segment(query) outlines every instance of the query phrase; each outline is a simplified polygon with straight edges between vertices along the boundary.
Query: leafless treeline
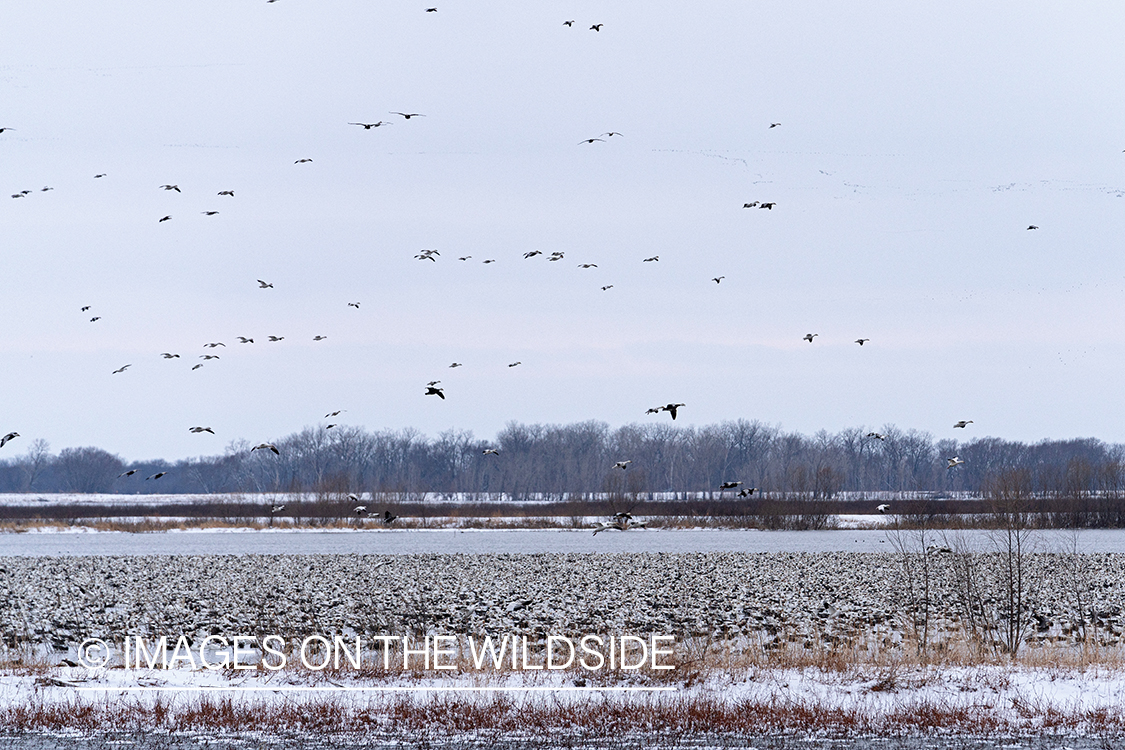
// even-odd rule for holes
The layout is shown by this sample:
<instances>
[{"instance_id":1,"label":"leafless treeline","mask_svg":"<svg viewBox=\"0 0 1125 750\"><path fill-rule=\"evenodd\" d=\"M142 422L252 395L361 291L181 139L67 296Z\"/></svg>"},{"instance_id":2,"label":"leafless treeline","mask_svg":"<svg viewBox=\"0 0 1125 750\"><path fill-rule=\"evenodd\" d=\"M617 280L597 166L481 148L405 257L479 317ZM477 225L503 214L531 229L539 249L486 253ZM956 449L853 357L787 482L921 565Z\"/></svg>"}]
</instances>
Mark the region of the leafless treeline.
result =
<instances>
[{"instance_id":1,"label":"leafless treeline","mask_svg":"<svg viewBox=\"0 0 1125 750\"><path fill-rule=\"evenodd\" d=\"M99 448L66 448L55 456L44 441L33 441L26 453L0 461L0 491L160 493L268 492L281 491L348 492L473 493L494 499L564 499L596 493L717 492L721 482L737 481L772 496L830 500L840 492L979 492L1002 471L1025 471L1033 493L1040 497L1117 499L1125 489L1125 447L1091 439L1024 443L984 437L967 441L936 440L929 433L886 426L878 430L886 439L867 438L867 427L804 435L754 421L741 420L700 427L683 427L667 424L629 425L616 429L594 421L565 425L509 424L490 442L463 431L446 431L433 440L413 429L369 432L358 427L308 428L273 441L281 455L264 450L251 452L247 441L231 442L223 455L177 461L126 461ZM956 454L966 462L954 469L946 468L947 459ZM632 461L624 471L612 466L621 460ZM483 455L485 447L497 448L500 455ZM144 479L164 470L167 474L155 480Z\"/></svg>"}]
</instances>

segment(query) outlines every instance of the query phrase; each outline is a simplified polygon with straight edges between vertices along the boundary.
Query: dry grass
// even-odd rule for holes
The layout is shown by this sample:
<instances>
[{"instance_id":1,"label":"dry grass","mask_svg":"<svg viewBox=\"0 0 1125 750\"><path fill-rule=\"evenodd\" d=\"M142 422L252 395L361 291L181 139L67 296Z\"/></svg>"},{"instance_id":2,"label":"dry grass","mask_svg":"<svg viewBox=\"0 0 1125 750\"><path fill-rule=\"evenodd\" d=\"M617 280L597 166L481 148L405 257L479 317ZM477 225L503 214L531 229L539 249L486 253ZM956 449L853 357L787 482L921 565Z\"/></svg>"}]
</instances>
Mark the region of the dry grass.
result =
<instances>
[{"instance_id":1,"label":"dry grass","mask_svg":"<svg viewBox=\"0 0 1125 750\"><path fill-rule=\"evenodd\" d=\"M1010 736L1027 734L1034 728L1043 733L1111 737L1125 735L1125 714L1118 708L1066 711L1032 705L1017 706L1016 717L987 705L953 704L938 700L907 701L885 712L823 705L800 699L728 700L711 696L678 696L663 700L609 698L590 701L531 700L502 695L464 697L442 694L430 698L382 697L360 703L340 697L280 701L221 696L159 698L153 701L53 701L37 698L23 704L0 709L0 724L10 731L75 730L85 732L132 730L182 732L297 732L339 735L389 733L415 738L498 731L510 737L541 735L544 730L585 738L624 737L640 734L668 736L732 735L753 736L799 733L844 737L875 735L885 737L939 735Z\"/></svg>"}]
</instances>

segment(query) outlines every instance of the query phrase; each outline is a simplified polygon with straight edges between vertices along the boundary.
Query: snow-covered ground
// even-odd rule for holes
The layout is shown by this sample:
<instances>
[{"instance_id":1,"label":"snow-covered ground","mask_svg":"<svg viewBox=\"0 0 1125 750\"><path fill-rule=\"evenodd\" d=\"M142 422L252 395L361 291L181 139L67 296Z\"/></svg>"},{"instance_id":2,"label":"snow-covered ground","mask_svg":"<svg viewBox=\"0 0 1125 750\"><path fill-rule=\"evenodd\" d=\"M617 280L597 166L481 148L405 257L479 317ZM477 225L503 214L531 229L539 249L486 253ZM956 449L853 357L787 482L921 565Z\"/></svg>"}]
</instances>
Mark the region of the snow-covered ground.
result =
<instances>
[{"instance_id":1,"label":"snow-covered ground","mask_svg":"<svg viewBox=\"0 0 1125 750\"><path fill-rule=\"evenodd\" d=\"M681 706L693 701L728 706L774 706L779 712L798 708L812 716L864 716L865 727L910 734L901 719L911 711L932 713L942 734L979 731L982 726L1019 734L1060 733L1078 736L1105 732L1107 724L1120 727L1125 698L1125 672L1115 669L1074 670L980 666L935 668L856 668L841 672L812 669L759 669L712 674L689 686L679 681L587 685L576 672L523 672L483 676L470 673L452 677L351 678L339 671L329 678L309 672L237 673L181 669L161 670L87 669L80 667L59 667L33 674L0 673L0 717L17 707L63 705L77 711L84 706L96 706L107 716L162 702L173 714L178 707L198 706L200 701L236 701L267 713L273 707L331 702L341 711L377 711L404 699L420 703L436 699L494 700L501 695L530 712L547 705L617 702L646 707Z\"/></svg>"}]
</instances>

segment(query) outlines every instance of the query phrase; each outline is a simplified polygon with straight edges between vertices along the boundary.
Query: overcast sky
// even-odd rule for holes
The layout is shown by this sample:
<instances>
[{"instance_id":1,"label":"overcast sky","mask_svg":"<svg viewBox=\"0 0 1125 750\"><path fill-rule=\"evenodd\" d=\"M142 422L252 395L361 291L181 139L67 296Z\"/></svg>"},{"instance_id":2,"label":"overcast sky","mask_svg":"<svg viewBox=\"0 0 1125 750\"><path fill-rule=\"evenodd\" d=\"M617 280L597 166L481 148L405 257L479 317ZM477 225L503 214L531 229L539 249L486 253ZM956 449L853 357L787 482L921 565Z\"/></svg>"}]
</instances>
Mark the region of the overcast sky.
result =
<instances>
[{"instance_id":1,"label":"overcast sky","mask_svg":"<svg viewBox=\"0 0 1125 750\"><path fill-rule=\"evenodd\" d=\"M0 128L0 211L0 433L19 431L0 457L15 457L39 437L57 449L96 444L129 460L219 454L230 441L278 439L342 408L340 422L372 429L413 427L433 436L452 427L489 439L509 421L643 423L647 407L683 401L677 425L753 418L803 432L891 424L948 437L1125 439L1125 246L1125 7L1115 3L717 2L713 3L256 0L8 3L0 30ZM422 395L430 380L441 380L447 400ZM427 247L441 252L434 263L413 257ZM752 201L776 202L772 210L741 208ZM347 123L393 123L368 130Z\"/></svg>"}]
</instances>

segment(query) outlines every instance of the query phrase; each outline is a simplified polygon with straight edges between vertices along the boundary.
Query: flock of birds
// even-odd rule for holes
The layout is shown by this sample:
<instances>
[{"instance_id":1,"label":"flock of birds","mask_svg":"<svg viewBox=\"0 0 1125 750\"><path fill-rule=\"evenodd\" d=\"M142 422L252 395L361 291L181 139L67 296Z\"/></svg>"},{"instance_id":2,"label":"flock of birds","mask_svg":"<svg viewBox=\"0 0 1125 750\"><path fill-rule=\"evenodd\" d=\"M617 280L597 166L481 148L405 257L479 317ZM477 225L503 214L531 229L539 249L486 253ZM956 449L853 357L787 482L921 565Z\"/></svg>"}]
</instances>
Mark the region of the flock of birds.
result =
<instances>
[{"instance_id":1,"label":"flock of birds","mask_svg":"<svg viewBox=\"0 0 1125 750\"><path fill-rule=\"evenodd\" d=\"M615 514L612 520L601 524L594 532L646 527L626 512ZM214 341L203 344L205 352L194 356L191 371L199 370L207 363L222 359L214 350L220 348L227 349L226 342ZM686 403L670 402L646 410L644 415L668 414L674 421ZM579 141L578 146L589 146L624 137L620 131L609 130ZM348 121L347 125L360 128L366 132L394 125L396 121L379 119L375 121ZM738 490L739 497L751 497L758 488L743 487L741 481L726 481L720 487L720 492ZM540 250L530 250L522 254L525 261L543 255L548 262L559 262L565 259L565 252L557 251L547 255ZM440 380L432 380L425 385L423 396L435 396L444 401L447 397ZM778 206L777 201L758 199L742 203L742 208L772 211ZM413 256L419 261L437 263L442 254L436 249L423 249ZM418 112L396 110L387 112L404 123L428 115ZM264 451L280 456L280 449L274 443L264 442L253 447L249 452ZM183 194L179 183L167 182L156 188L165 192ZM191 434L216 434L211 427L198 425L188 428ZM19 436L18 432L12 431L0 438L0 448ZM946 458L948 468L953 469L965 462L959 456ZM179 352L161 352L158 356L169 361L183 358ZM216 192L218 197L235 199L235 189L227 188ZM238 335L238 346L255 344L255 337ZM274 290L274 283L257 278L258 289ZM286 336L270 334L263 340L270 343L283 342ZM110 372L114 375L126 373L134 364L127 363ZM12 199L23 199L34 191L25 189L11 195ZM805 333L802 339L812 345L820 333ZM888 436L872 431L866 437L884 442ZM598 269L598 263L585 262L577 264L580 269ZM626 470L631 461L625 460L614 463L614 469ZM500 449L488 448L483 451L484 455L500 457ZM295 165L312 164L313 158L304 157L294 160ZM386 510L382 521L388 525L397 518ZM643 258L642 263L659 263L660 255ZM163 214L156 223L171 222L174 214ZM355 512L359 517L366 514L366 506L356 505ZM208 217L219 215L219 211L210 209L199 212ZM862 348L871 338L861 337L853 341ZM346 306L360 310L361 301L348 301ZM964 429L973 420L962 420L953 426ZM718 286L727 276L719 275L710 279ZM603 23L593 23L588 30L602 31ZM145 480L157 480L168 472L158 472ZM284 511L284 505L270 508L273 515ZM772 130L781 127L781 122L770 122L767 129ZM613 289L615 284L605 284L600 287L603 293ZM95 314L89 318L89 323L97 323L103 316ZM326 340L327 336L317 334L312 340L318 342ZM472 259L471 255L459 256L457 261L466 262ZM497 262L496 258L486 258L481 261L487 265ZM0 127L0 134L16 130L10 127ZM448 368L459 368L465 366L460 362L453 362ZM574 27L575 20L565 20L563 26ZM522 365L520 360L508 364L508 369ZM82 313L91 312L91 305L80 307ZM437 13L437 7L429 7L424 12ZM95 179L105 178L107 173L94 174ZM134 470L123 473L121 477L133 476ZM43 186L41 192L53 190L51 186ZM340 410L327 415L326 419L338 415ZM337 424L329 424L323 429L333 429ZM1029 225L1027 230L1036 230L1039 226ZM881 505L878 510L885 513L887 506Z\"/></svg>"}]
</instances>

